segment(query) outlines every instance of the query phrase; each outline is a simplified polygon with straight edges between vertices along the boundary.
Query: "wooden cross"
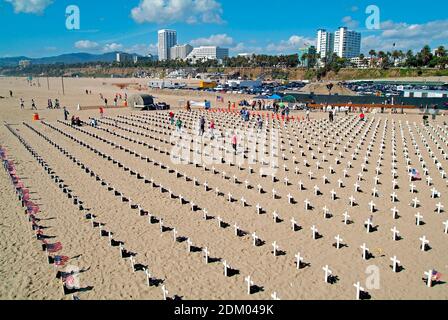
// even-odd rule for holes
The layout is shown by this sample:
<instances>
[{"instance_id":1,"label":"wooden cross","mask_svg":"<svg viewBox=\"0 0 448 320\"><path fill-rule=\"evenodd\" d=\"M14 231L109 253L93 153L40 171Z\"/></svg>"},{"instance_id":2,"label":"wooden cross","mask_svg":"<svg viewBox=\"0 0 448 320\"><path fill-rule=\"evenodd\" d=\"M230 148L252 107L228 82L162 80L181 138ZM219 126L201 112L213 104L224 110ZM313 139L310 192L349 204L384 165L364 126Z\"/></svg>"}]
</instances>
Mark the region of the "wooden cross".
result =
<instances>
[{"instance_id":1,"label":"wooden cross","mask_svg":"<svg viewBox=\"0 0 448 320\"><path fill-rule=\"evenodd\" d=\"M245 279L246 284L247 282L248 288L248 295L252 294L251 293L251 288L254 284L254 282L252 281L250 276L247 276Z\"/></svg>"},{"instance_id":2,"label":"wooden cross","mask_svg":"<svg viewBox=\"0 0 448 320\"><path fill-rule=\"evenodd\" d=\"M421 251L426 251L426 247L429 243L429 240L426 239L426 236L424 236L418 239L422 242L421 248Z\"/></svg>"},{"instance_id":3,"label":"wooden cross","mask_svg":"<svg viewBox=\"0 0 448 320\"><path fill-rule=\"evenodd\" d=\"M344 240L339 236L341 235L337 235L335 238L336 242L337 240L336 244L336 248L339 249L340 249L340 243Z\"/></svg>"},{"instance_id":4,"label":"wooden cross","mask_svg":"<svg viewBox=\"0 0 448 320\"><path fill-rule=\"evenodd\" d=\"M209 258L209 252L207 247L202 251L204 252L205 260L205 264L208 264Z\"/></svg>"},{"instance_id":5,"label":"wooden cross","mask_svg":"<svg viewBox=\"0 0 448 320\"><path fill-rule=\"evenodd\" d=\"M325 273L325 283L328 283L329 274L330 276L332 273L332 271L330 270L328 265L326 265L326 266L322 268Z\"/></svg>"},{"instance_id":6,"label":"wooden cross","mask_svg":"<svg viewBox=\"0 0 448 320\"><path fill-rule=\"evenodd\" d=\"M433 270L429 270L429 271L424 273L427 277L427 285L430 289L432 286Z\"/></svg>"},{"instance_id":7,"label":"wooden cross","mask_svg":"<svg viewBox=\"0 0 448 320\"><path fill-rule=\"evenodd\" d=\"M350 214L349 216L348 212L346 212L343 214L344 220L344 224L347 225L350 218Z\"/></svg>"},{"instance_id":8,"label":"wooden cross","mask_svg":"<svg viewBox=\"0 0 448 320\"><path fill-rule=\"evenodd\" d=\"M372 200L369 204L371 214L372 213L373 213L375 209L375 204Z\"/></svg>"},{"instance_id":9,"label":"wooden cross","mask_svg":"<svg viewBox=\"0 0 448 320\"><path fill-rule=\"evenodd\" d=\"M397 236L399 233L399 232L395 226L392 230L391 228L391 232L393 233L393 241L396 241L397 240Z\"/></svg>"},{"instance_id":10,"label":"wooden cross","mask_svg":"<svg viewBox=\"0 0 448 320\"><path fill-rule=\"evenodd\" d=\"M296 256L295 254L296 262L297 269L298 271L301 267L301 264L303 261L304 260L302 256L301 258L300 251Z\"/></svg>"},{"instance_id":11,"label":"wooden cross","mask_svg":"<svg viewBox=\"0 0 448 320\"><path fill-rule=\"evenodd\" d=\"M362 256L364 260L367 260L367 255L369 251L369 250L366 245L365 243L360 247L362 250Z\"/></svg>"},{"instance_id":12,"label":"wooden cross","mask_svg":"<svg viewBox=\"0 0 448 320\"><path fill-rule=\"evenodd\" d=\"M361 296L361 293L364 292L365 289L361 287L360 282L357 282L354 286L356 289L356 299L359 300L360 300Z\"/></svg>"},{"instance_id":13,"label":"wooden cross","mask_svg":"<svg viewBox=\"0 0 448 320\"><path fill-rule=\"evenodd\" d=\"M223 263L224 269L224 274L226 278L228 275L228 270L230 267L225 260Z\"/></svg>"},{"instance_id":14,"label":"wooden cross","mask_svg":"<svg viewBox=\"0 0 448 320\"><path fill-rule=\"evenodd\" d=\"M316 236L318 231L318 229L313 225L311 228L313 235L313 239L316 240Z\"/></svg>"},{"instance_id":15,"label":"wooden cross","mask_svg":"<svg viewBox=\"0 0 448 320\"><path fill-rule=\"evenodd\" d=\"M257 242L259 239L260 238L256 235L255 231L252 235L253 241L253 246L255 247L257 246Z\"/></svg>"},{"instance_id":16,"label":"wooden cross","mask_svg":"<svg viewBox=\"0 0 448 320\"><path fill-rule=\"evenodd\" d=\"M368 233L370 233L370 230L373 224L371 218L370 218L366 221L365 221L367 232Z\"/></svg>"},{"instance_id":17,"label":"wooden cross","mask_svg":"<svg viewBox=\"0 0 448 320\"><path fill-rule=\"evenodd\" d=\"M414 198L412 201L413 207L416 208L417 208L417 207L420 202L418 199L419 198Z\"/></svg>"},{"instance_id":18,"label":"wooden cross","mask_svg":"<svg viewBox=\"0 0 448 320\"><path fill-rule=\"evenodd\" d=\"M445 227L444 233L447 234L448 234L448 220L444 222L443 223L443 224Z\"/></svg>"},{"instance_id":19,"label":"wooden cross","mask_svg":"<svg viewBox=\"0 0 448 320\"><path fill-rule=\"evenodd\" d=\"M436 206L437 210L438 215L439 214L441 213L443 208L445 207L439 202Z\"/></svg>"},{"instance_id":20,"label":"wooden cross","mask_svg":"<svg viewBox=\"0 0 448 320\"><path fill-rule=\"evenodd\" d=\"M399 214L399 210L395 207L391 209L392 213L393 220L394 219L398 218L397 217L398 212Z\"/></svg>"},{"instance_id":21,"label":"wooden cross","mask_svg":"<svg viewBox=\"0 0 448 320\"><path fill-rule=\"evenodd\" d=\"M275 301L279 301L280 299L275 291L271 296L271 298Z\"/></svg>"},{"instance_id":22,"label":"wooden cross","mask_svg":"<svg viewBox=\"0 0 448 320\"><path fill-rule=\"evenodd\" d=\"M162 285L163 299L166 300L167 300L167 297L169 293L168 290L167 291L165 285Z\"/></svg>"},{"instance_id":23,"label":"wooden cross","mask_svg":"<svg viewBox=\"0 0 448 320\"><path fill-rule=\"evenodd\" d=\"M275 241L272 245L273 247L273 252L274 256L277 256L277 252L279 248L279 247Z\"/></svg>"},{"instance_id":24,"label":"wooden cross","mask_svg":"<svg viewBox=\"0 0 448 320\"><path fill-rule=\"evenodd\" d=\"M400 263L401 263L398 259L397 261L397 257L395 255L394 257L389 259L392 261L392 264L393 272L395 272L396 274L397 270L397 269Z\"/></svg>"}]
</instances>

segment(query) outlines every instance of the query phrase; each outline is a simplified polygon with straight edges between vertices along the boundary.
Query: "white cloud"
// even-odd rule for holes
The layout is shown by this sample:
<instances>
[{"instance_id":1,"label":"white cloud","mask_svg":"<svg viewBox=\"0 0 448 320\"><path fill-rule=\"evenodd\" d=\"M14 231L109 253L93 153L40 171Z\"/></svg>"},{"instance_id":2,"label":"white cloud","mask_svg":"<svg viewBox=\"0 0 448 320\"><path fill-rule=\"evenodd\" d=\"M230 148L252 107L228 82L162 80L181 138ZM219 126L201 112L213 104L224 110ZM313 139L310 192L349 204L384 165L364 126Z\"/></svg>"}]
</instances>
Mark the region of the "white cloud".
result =
<instances>
[{"instance_id":1,"label":"white cloud","mask_svg":"<svg viewBox=\"0 0 448 320\"><path fill-rule=\"evenodd\" d=\"M12 4L14 8L15 13L25 13L38 14L42 14L48 5L52 4L53 0L4 0L7 2Z\"/></svg>"},{"instance_id":2,"label":"white cloud","mask_svg":"<svg viewBox=\"0 0 448 320\"><path fill-rule=\"evenodd\" d=\"M378 34L371 35L367 37L363 38L363 51L367 52L372 49L385 51L397 49L398 50L419 50L425 45L429 45L436 46L443 45L447 46L448 42L448 20L429 21L429 22L421 24L410 24L402 22L397 23L393 21L389 20L382 23ZM394 42L397 46L393 46Z\"/></svg>"},{"instance_id":3,"label":"white cloud","mask_svg":"<svg viewBox=\"0 0 448 320\"><path fill-rule=\"evenodd\" d=\"M302 36L294 35L287 40L283 40L278 43L270 43L267 47L267 51L270 53L283 54L287 54L296 53L300 48L305 46L307 45L311 45L315 43L315 39L307 38Z\"/></svg>"},{"instance_id":4,"label":"white cloud","mask_svg":"<svg viewBox=\"0 0 448 320\"><path fill-rule=\"evenodd\" d=\"M192 46L232 46L234 43L234 39L226 34L218 34L216 35L211 35L210 37L206 38L201 38L193 40L190 42Z\"/></svg>"},{"instance_id":5,"label":"white cloud","mask_svg":"<svg viewBox=\"0 0 448 320\"><path fill-rule=\"evenodd\" d=\"M351 29L355 29L359 27L360 24L359 21L355 20L350 16L347 16L343 18L342 21L347 27Z\"/></svg>"},{"instance_id":6,"label":"white cloud","mask_svg":"<svg viewBox=\"0 0 448 320\"><path fill-rule=\"evenodd\" d=\"M253 54L259 54L263 53L263 48L258 46L252 45L248 45L244 43L241 42L232 48L230 48L230 51L234 54L246 53Z\"/></svg>"},{"instance_id":7,"label":"white cloud","mask_svg":"<svg viewBox=\"0 0 448 320\"><path fill-rule=\"evenodd\" d=\"M103 49L104 52L109 52L118 51L122 50L123 46L122 44L114 43L109 43L111 44L106 44Z\"/></svg>"},{"instance_id":8,"label":"white cloud","mask_svg":"<svg viewBox=\"0 0 448 320\"><path fill-rule=\"evenodd\" d=\"M95 42L88 40L80 40L75 43L75 48L85 50L94 50L98 48L99 46L100 45L96 42Z\"/></svg>"},{"instance_id":9,"label":"white cloud","mask_svg":"<svg viewBox=\"0 0 448 320\"><path fill-rule=\"evenodd\" d=\"M149 22L152 23L167 24L177 22L185 22L189 24L200 23L223 23L222 15L223 11L220 3L216 0L141 0L139 5L131 10L131 15L134 20L139 23Z\"/></svg>"},{"instance_id":10,"label":"white cloud","mask_svg":"<svg viewBox=\"0 0 448 320\"><path fill-rule=\"evenodd\" d=\"M123 49L124 52L131 53L135 53L140 55L145 56L149 54L157 54L158 50L158 48L157 44L149 44L151 45L143 44L135 44L137 45L133 45L130 47Z\"/></svg>"}]
</instances>

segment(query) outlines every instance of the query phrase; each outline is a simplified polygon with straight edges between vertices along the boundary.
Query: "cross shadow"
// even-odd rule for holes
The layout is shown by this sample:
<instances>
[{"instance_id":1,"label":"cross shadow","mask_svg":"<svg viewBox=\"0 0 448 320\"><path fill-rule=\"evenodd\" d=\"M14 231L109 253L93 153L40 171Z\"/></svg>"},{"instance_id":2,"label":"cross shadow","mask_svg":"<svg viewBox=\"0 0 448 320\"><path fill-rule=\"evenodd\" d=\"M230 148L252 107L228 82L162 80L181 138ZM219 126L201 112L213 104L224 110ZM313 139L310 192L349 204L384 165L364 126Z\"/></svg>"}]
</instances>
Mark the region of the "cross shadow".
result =
<instances>
[{"instance_id":1,"label":"cross shadow","mask_svg":"<svg viewBox=\"0 0 448 320\"><path fill-rule=\"evenodd\" d=\"M63 290L64 288L64 295L68 295L77 293L81 293L91 291L95 288L92 286L87 287L83 288L71 288L73 289L67 288L64 284Z\"/></svg>"},{"instance_id":2,"label":"cross shadow","mask_svg":"<svg viewBox=\"0 0 448 320\"><path fill-rule=\"evenodd\" d=\"M170 301L182 301L183 299L183 297L181 296L176 295L173 297L167 297L167 300Z\"/></svg>"},{"instance_id":3,"label":"cross shadow","mask_svg":"<svg viewBox=\"0 0 448 320\"><path fill-rule=\"evenodd\" d=\"M362 291L361 293L360 291L360 299L363 300L370 300L372 299L371 295L367 292Z\"/></svg>"},{"instance_id":4,"label":"cross shadow","mask_svg":"<svg viewBox=\"0 0 448 320\"><path fill-rule=\"evenodd\" d=\"M222 261L222 259L220 258L215 258L209 257L208 260L209 263L217 263Z\"/></svg>"},{"instance_id":5,"label":"cross shadow","mask_svg":"<svg viewBox=\"0 0 448 320\"><path fill-rule=\"evenodd\" d=\"M181 243L185 242L189 239L186 237L181 236L183 237L178 237L176 238L176 242Z\"/></svg>"},{"instance_id":6,"label":"cross shadow","mask_svg":"<svg viewBox=\"0 0 448 320\"><path fill-rule=\"evenodd\" d=\"M256 294L260 292L264 292L264 287L258 286L259 285L254 285L250 287L250 294L253 295L251 294Z\"/></svg>"},{"instance_id":7,"label":"cross shadow","mask_svg":"<svg viewBox=\"0 0 448 320\"><path fill-rule=\"evenodd\" d=\"M335 284L340 280L338 276L336 276L330 275L328 278L328 280L329 284L333 284L331 285Z\"/></svg>"}]
</instances>

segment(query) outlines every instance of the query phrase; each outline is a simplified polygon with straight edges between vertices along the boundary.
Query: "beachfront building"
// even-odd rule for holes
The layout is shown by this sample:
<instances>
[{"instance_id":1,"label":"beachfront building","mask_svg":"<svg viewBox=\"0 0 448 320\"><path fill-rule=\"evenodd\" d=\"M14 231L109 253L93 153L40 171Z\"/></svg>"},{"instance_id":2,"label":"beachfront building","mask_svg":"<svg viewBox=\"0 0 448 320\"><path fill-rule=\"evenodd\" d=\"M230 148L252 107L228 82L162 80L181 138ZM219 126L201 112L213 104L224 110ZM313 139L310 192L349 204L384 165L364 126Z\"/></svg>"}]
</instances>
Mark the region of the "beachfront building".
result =
<instances>
[{"instance_id":1,"label":"beachfront building","mask_svg":"<svg viewBox=\"0 0 448 320\"><path fill-rule=\"evenodd\" d=\"M170 59L173 60L179 59L184 61L193 50L193 48L191 45L187 44L184 45L177 45L173 46L170 50Z\"/></svg>"},{"instance_id":2,"label":"beachfront building","mask_svg":"<svg viewBox=\"0 0 448 320\"><path fill-rule=\"evenodd\" d=\"M31 61L29 60L20 60L19 63L19 67L24 68L26 68L30 66L31 65Z\"/></svg>"},{"instance_id":3,"label":"beachfront building","mask_svg":"<svg viewBox=\"0 0 448 320\"><path fill-rule=\"evenodd\" d=\"M359 57L361 50L361 34L355 31L347 30L349 29L345 27L341 27L335 32L334 41L334 51L340 58L344 58L349 59Z\"/></svg>"},{"instance_id":4,"label":"beachfront building","mask_svg":"<svg viewBox=\"0 0 448 320\"><path fill-rule=\"evenodd\" d=\"M334 33L328 32L324 29L319 29L317 35L317 53L321 59L325 58L330 57L334 51L334 39L335 35L333 34Z\"/></svg>"},{"instance_id":5,"label":"beachfront building","mask_svg":"<svg viewBox=\"0 0 448 320\"><path fill-rule=\"evenodd\" d=\"M138 60L138 57L134 55L122 52L118 52L116 55L116 62L121 63L130 62L134 62L135 64Z\"/></svg>"},{"instance_id":6,"label":"beachfront building","mask_svg":"<svg viewBox=\"0 0 448 320\"><path fill-rule=\"evenodd\" d=\"M170 58L171 52L171 48L177 45L177 32L174 30L163 29L158 31L158 51L159 61L163 61L171 59Z\"/></svg>"},{"instance_id":7,"label":"beachfront building","mask_svg":"<svg viewBox=\"0 0 448 320\"><path fill-rule=\"evenodd\" d=\"M309 68L315 65L316 61L317 50L315 46L307 46L309 47L299 49L299 54L298 52L300 66L304 67Z\"/></svg>"},{"instance_id":8,"label":"beachfront building","mask_svg":"<svg viewBox=\"0 0 448 320\"><path fill-rule=\"evenodd\" d=\"M360 69L365 69L369 68L370 64L370 59L365 57L363 58L359 57L351 58L350 60L350 64L354 67Z\"/></svg>"},{"instance_id":9,"label":"beachfront building","mask_svg":"<svg viewBox=\"0 0 448 320\"><path fill-rule=\"evenodd\" d=\"M187 60L191 60L192 63L195 63L199 61L216 60L218 60L221 64L223 60L224 59L228 57L229 57L229 49L227 48L222 48L215 46L201 46L193 49L191 53L187 56Z\"/></svg>"}]
</instances>

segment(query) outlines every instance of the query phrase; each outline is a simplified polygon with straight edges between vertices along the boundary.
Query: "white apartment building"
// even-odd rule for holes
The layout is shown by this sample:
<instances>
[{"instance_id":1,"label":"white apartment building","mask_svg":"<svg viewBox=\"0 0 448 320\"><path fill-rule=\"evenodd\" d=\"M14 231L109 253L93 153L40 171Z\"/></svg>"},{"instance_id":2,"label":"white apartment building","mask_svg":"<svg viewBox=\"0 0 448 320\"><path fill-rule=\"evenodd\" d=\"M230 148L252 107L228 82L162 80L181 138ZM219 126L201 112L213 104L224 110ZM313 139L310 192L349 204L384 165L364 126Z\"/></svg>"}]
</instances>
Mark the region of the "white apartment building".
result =
<instances>
[{"instance_id":1,"label":"white apartment building","mask_svg":"<svg viewBox=\"0 0 448 320\"><path fill-rule=\"evenodd\" d=\"M317 35L317 52L320 56L320 58L324 58L328 57L332 55L334 51L334 34L330 32L328 32L324 29L319 29Z\"/></svg>"},{"instance_id":2,"label":"white apartment building","mask_svg":"<svg viewBox=\"0 0 448 320\"><path fill-rule=\"evenodd\" d=\"M185 60L189 54L193 51L193 47L191 45L187 44L183 45L177 45L173 46L170 50L170 59L174 60L178 59L183 60Z\"/></svg>"},{"instance_id":3,"label":"white apartment building","mask_svg":"<svg viewBox=\"0 0 448 320\"><path fill-rule=\"evenodd\" d=\"M126 53L120 52L116 54L116 62L121 63L133 61L135 63L136 63L136 59L135 61L136 56ZM137 60L138 62L138 58L137 56Z\"/></svg>"},{"instance_id":4,"label":"white apartment building","mask_svg":"<svg viewBox=\"0 0 448 320\"><path fill-rule=\"evenodd\" d=\"M227 48L222 48L215 46L200 46L202 47L197 47L193 49L193 50L187 57L187 59L191 59L192 62L195 63L199 61L213 60L217 60L221 62L224 58L229 57L229 49Z\"/></svg>"},{"instance_id":5,"label":"white apartment building","mask_svg":"<svg viewBox=\"0 0 448 320\"><path fill-rule=\"evenodd\" d=\"M354 58L359 56L361 52L361 34L357 32L348 30L346 27L341 27L335 32L334 43L334 52L340 57L349 59Z\"/></svg>"},{"instance_id":6,"label":"white apartment building","mask_svg":"<svg viewBox=\"0 0 448 320\"><path fill-rule=\"evenodd\" d=\"M158 51L159 61L169 60L170 59L171 51L170 49L176 45L177 45L177 32L174 30L163 29L158 31Z\"/></svg>"}]
</instances>

